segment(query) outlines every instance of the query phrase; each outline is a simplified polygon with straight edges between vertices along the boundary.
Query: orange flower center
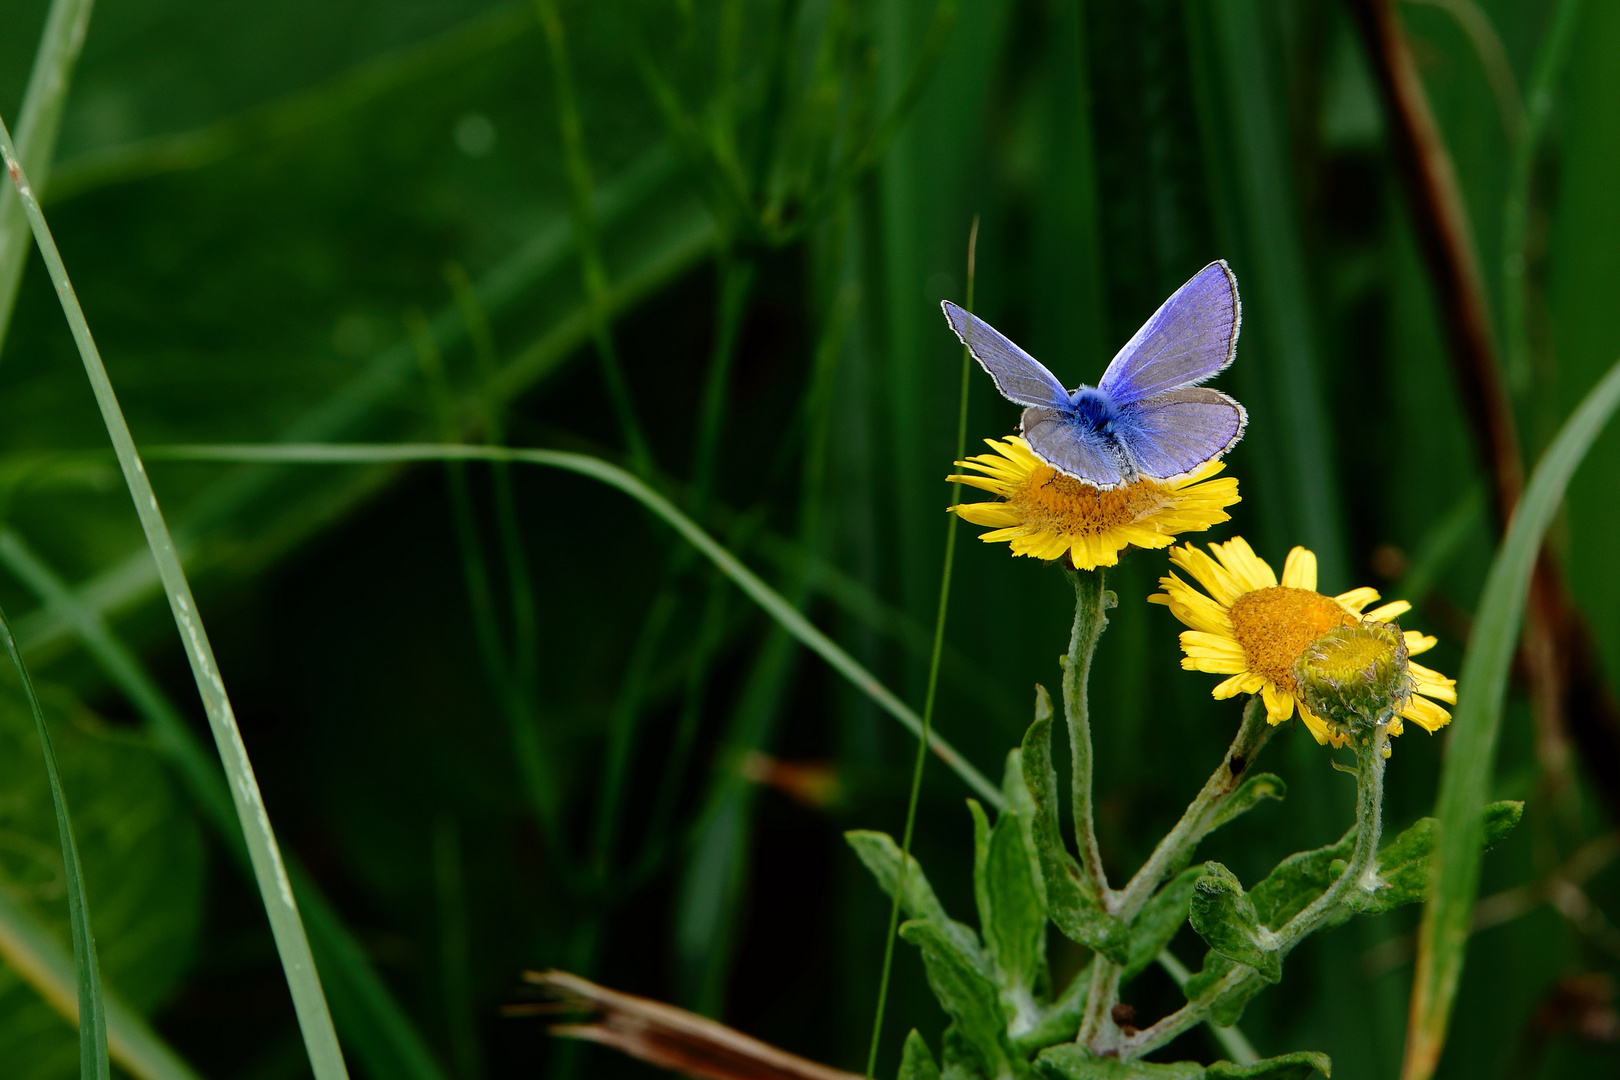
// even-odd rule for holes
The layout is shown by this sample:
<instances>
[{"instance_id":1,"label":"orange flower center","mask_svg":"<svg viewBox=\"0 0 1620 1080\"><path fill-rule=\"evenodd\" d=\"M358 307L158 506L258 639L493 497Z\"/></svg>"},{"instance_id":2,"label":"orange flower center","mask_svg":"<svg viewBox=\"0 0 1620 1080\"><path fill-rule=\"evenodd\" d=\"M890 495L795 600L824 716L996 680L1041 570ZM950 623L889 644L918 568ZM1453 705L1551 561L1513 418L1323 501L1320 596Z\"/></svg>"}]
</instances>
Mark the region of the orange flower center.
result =
<instances>
[{"instance_id":1,"label":"orange flower center","mask_svg":"<svg viewBox=\"0 0 1620 1080\"><path fill-rule=\"evenodd\" d=\"M1037 464L1021 484L1007 496L1008 500L1019 512L1026 527L1068 536L1099 535L1119 527L1131 525L1174 503L1172 491L1157 481L1145 478L1110 490L1103 490L1063 474L1044 464Z\"/></svg>"},{"instance_id":2,"label":"orange flower center","mask_svg":"<svg viewBox=\"0 0 1620 1080\"><path fill-rule=\"evenodd\" d=\"M1291 693L1296 689L1292 669L1303 651L1329 630L1359 621L1334 600L1314 591L1284 586L1275 586L1252 591L1238 598L1228 612L1236 638L1243 650L1250 670Z\"/></svg>"}]
</instances>

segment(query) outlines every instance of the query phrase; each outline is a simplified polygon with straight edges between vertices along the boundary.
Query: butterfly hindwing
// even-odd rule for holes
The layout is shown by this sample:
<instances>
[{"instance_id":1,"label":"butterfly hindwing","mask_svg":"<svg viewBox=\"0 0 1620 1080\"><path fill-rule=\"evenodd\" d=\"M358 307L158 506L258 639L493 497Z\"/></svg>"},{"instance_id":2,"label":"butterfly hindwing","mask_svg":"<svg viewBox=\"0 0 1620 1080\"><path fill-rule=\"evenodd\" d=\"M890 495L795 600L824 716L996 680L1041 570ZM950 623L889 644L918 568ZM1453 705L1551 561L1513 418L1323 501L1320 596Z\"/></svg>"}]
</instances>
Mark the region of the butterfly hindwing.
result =
<instances>
[{"instance_id":1,"label":"butterfly hindwing","mask_svg":"<svg viewBox=\"0 0 1620 1080\"><path fill-rule=\"evenodd\" d=\"M1098 384L1121 407L1171 390L1204 382L1233 361L1241 322L1241 306L1234 274L1222 259L1207 265L1170 297L1116 355Z\"/></svg>"},{"instance_id":2,"label":"butterfly hindwing","mask_svg":"<svg viewBox=\"0 0 1620 1080\"><path fill-rule=\"evenodd\" d=\"M941 306L955 333L994 381L999 392L1008 399L1023 405L1050 408L1062 408L1068 404L1069 394L1048 369L987 323L949 301L944 301Z\"/></svg>"},{"instance_id":3,"label":"butterfly hindwing","mask_svg":"<svg viewBox=\"0 0 1620 1080\"><path fill-rule=\"evenodd\" d=\"M1110 437L1088 429L1066 410L1031 407L1024 410L1021 421L1021 435L1032 451L1050 466L1068 475L1102 488L1113 488L1133 478L1129 464L1122 456L1118 443Z\"/></svg>"},{"instance_id":4,"label":"butterfly hindwing","mask_svg":"<svg viewBox=\"0 0 1620 1080\"><path fill-rule=\"evenodd\" d=\"M1247 413L1239 403L1223 393L1207 387L1186 387L1160 394L1121 408L1115 423L1115 433L1142 474L1163 479L1188 473L1209 460L1220 456L1232 448L1241 437L1247 421Z\"/></svg>"}]
</instances>

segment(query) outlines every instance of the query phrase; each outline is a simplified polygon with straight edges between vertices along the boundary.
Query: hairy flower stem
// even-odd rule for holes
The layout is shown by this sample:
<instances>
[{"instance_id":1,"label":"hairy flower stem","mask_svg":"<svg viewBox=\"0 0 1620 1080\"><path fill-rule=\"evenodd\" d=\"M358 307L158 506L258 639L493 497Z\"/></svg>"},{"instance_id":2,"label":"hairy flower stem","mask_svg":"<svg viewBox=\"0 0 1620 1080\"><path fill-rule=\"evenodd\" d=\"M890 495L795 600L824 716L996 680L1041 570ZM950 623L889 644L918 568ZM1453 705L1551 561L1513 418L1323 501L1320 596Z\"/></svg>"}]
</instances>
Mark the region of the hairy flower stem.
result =
<instances>
[{"instance_id":1,"label":"hairy flower stem","mask_svg":"<svg viewBox=\"0 0 1620 1080\"><path fill-rule=\"evenodd\" d=\"M1385 764L1389 738L1387 724L1379 724L1369 735L1352 743L1357 757L1357 827L1356 842L1347 869L1325 892L1286 924L1278 933L1279 949L1284 953L1319 927L1353 888L1360 887L1372 891L1379 887L1375 858L1381 835L1381 810Z\"/></svg>"},{"instance_id":2,"label":"hairy flower stem","mask_svg":"<svg viewBox=\"0 0 1620 1080\"><path fill-rule=\"evenodd\" d=\"M1115 597L1104 590L1104 571L1097 569L1089 571L1070 571L1069 576L1075 592L1076 606L1069 650L1063 661L1063 698L1071 751L1074 826L1079 856L1089 886L1105 909L1111 907L1112 892L1103 869L1095 830L1093 804L1093 750L1089 720L1088 683L1092 659L1096 644L1107 624L1105 610L1115 604Z\"/></svg>"},{"instance_id":3,"label":"hairy flower stem","mask_svg":"<svg viewBox=\"0 0 1620 1080\"><path fill-rule=\"evenodd\" d=\"M1355 887L1373 891L1383 884L1378 878L1376 856L1381 834L1381 810L1385 764L1389 738L1387 725L1379 724L1371 734L1353 744L1357 757L1357 802L1356 841L1347 867L1324 893L1275 932L1275 949L1281 960L1304 938L1322 926ZM1164 1045L1207 1018L1212 1004L1228 993L1262 978L1253 968L1240 964L1201 996L1170 1015L1116 1044L1117 1056L1124 1061L1137 1059Z\"/></svg>"},{"instance_id":4,"label":"hairy flower stem","mask_svg":"<svg viewBox=\"0 0 1620 1080\"><path fill-rule=\"evenodd\" d=\"M1255 694L1245 707L1240 727L1227 753L1175 826L1159 843L1148 860L1118 895L1112 912L1127 922L1135 917L1165 879L1185 864L1193 849L1215 826L1219 811L1231 794L1236 791L1275 729L1267 720L1263 699Z\"/></svg>"}]
</instances>

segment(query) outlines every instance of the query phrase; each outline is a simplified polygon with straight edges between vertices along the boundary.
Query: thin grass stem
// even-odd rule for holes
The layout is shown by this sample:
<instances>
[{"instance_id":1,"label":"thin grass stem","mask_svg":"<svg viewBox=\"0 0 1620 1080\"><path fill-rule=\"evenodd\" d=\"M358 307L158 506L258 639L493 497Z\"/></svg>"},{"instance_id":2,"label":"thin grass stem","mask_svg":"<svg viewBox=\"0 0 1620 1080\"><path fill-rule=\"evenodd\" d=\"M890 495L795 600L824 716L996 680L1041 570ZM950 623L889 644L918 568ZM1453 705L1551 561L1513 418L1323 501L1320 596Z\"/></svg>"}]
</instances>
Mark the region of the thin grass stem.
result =
<instances>
[{"instance_id":1,"label":"thin grass stem","mask_svg":"<svg viewBox=\"0 0 1620 1080\"><path fill-rule=\"evenodd\" d=\"M591 322L591 329L608 394L634 467L644 476L652 476L653 460L629 390L610 327L611 310L609 281L601 251L592 204L594 188L575 91L565 29L554 0L534 0L548 47L559 127L570 190L570 207L579 249L582 276Z\"/></svg>"},{"instance_id":2,"label":"thin grass stem","mask_svg":"<svg viewBox=\"0 0 1620 1080\"><path fill-rule=\"evenodd\" d=\"M937 693L954 563L958 520L956 514L948 514L943 562L922 720L902 836L901 859L891 903L871 1039L865 1074L869 1080L874 1076L891 973L901 900L905 892L915 821ZM971 362L971 351L964 345L960 375L958 427L954 461L965 457ZM965 310L973 311L976 264L976 244L979 221L975 215L968 237ZM960 501L961 480L952 482L950 506Z\"/></svg>"},{"instance_id":3,"label":"thin grass stem","mask_svg":"<svg viewBox=\"0 0 1620 1080\"><path fill-rule=\"evenodd\" d=\"M448 493L478 650L489 682L505 716L520 779L530 807L558 864L565 867L567 860L555 794L557 790L537 717L516 685L495 608L488 569L478 531L467 479L465 461L447 461L445 465ZM444 372L441 354L424 318L413 312L405 320L436 412L441 438L450 441L460 436L454 413L454 399Z\"/></svg>"},{"instance_id":4,"label":"thin grass stem","mask_svg":"<svg viewBox=\"0 0 1620 1080\"><path fill-rule=\"evenodd\" d=\"M1532 366L1528 323L1529 291L1527 243L1530 195L1537 153L1552 110L1555 90L1563 71L1583 0L1559 0L1537 54L1517 139L1513 141L1508 186L1502 205L1502 283L1501 296L1505 365L1511 385L1522 391L1530 385Z\"/></svg>"},{"instance_id":5,"label":"thin grass stem","mask_svg":"<svg viewBox=\"0 0 1620 1080\"><path fill-rule=\"evenodd\" d=\"M474 1019L475 1015L470 973L471 956L459 825L453 817L443 814L433 823L433 866L439 928L439 970L441 994L457 1080L476 1080L484 1073Z\"/></svg>"},{"instance_id":6,"label":"thin grass stem","mask_svg":"<svg viewBox=\"0 0 1620 1080\"><path fill-rule=\"evenodd\" d=\"M110 1080L105 1010L98 959L83 882L83 872L50 733L30 675L20 653L4 610L0 610L0 637L15 668L32 715L44 759L61 848L77 982L80 1075L83 1080Z\"/></svg>"},{"instance_id":7,"label":"thin grass stem","mask_svg":"<svg viewBox=\"0 0 1620 1080\"><path fill-rule=\"evenodd\" d=\"M522 698L530 715L538 715L537 661L538 657L538 619L534 599L533 581L516 507L517 503L508 463L500 462L491 465L493 499L497 531L502 552L507 587L512 640L510 645L512 690ZM507 442L501 403L492 392L500 377L500 363L487 313L463 267L451 262L444 271L472 344L479 377L479 392L475 397L487 443L504 446Z\"/></svg>"},{"instance_id":8,"label":"thin grass stem","mask_svg":"<svg viewBox=\"0 0 1620 1080\"><path fill-rule=\"evenodd\" d=\"M220 671L182 564L62 260L4 124L0 121L0 151L21 200L74 337L164 587L230 781L232 795L253 860L261 896L265 904L316 1080L346 1080L348 1074L287 874Z\"/></svg>"}]
</instances>

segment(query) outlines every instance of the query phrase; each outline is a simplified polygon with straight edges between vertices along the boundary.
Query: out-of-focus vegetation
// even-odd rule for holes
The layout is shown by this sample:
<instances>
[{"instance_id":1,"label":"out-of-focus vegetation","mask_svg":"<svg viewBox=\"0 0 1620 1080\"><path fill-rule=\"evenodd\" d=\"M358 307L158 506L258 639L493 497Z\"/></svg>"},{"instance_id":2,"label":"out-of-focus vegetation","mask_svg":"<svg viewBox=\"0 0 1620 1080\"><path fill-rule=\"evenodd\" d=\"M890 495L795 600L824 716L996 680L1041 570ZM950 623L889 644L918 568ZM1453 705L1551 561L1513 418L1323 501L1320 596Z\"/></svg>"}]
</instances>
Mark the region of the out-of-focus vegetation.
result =
<instances>
[{"instance_id":1,"label":"out-of-focus vegetation","mask_svg":"<svg viewBox=\"0 0 1620 1080\"><path fill-rule=\"evenodd\" d=\"M1496 538L1481 464L1362 39L1341 6L1245 0L1116 3L887 0L623 0L539 5L100 0L72 81L43 203L139 443L487 440L598 453L643 474L916 708L921 705L940 563L960 352L936 305L963 296L967 227L979 215L976 309L1072 383L1090 379L1160 300L1212 257L1231 261L1246 301L1239 360L1224 381L1253 417L1230 467L1244 485L1233 526L1275 563L1297 542L1318 552L1324 592L1370 582L1417 605L1413 623L1442 637L1431 666L1455 673ZM524 969L551 966L692 1007L817 1060L857 1069L865 1053L888 910L839 835L855 826L900 831L913 740L898 724L780 630L634 502L583 477L517 466L251 466L153 460L149 469L194 581L277 832L312 896L303 906L352 1069L373 1078L645 1074L609 1053L549 1043L541 1019L500 1016ZM31 256L0 353L0 589L53 720L107 985L203 1077L296 1078L309 1069L263 910L179 729L208 741L201 707L51 283ZM1527 799L1526 822L1486 864L1479 918L1441 1076L1574 1077L1614 1070L1620 904L1613 817L1581 748L1536 725L1521 686L1509 703L1491 798ZM1529 461L1620 351L1612 294L1620 285L1620 7L1584 3L1527 176L1525 349L1505 349L1507 383ZM1147 604L1164 557L1135 551L1108 580L1121 595L1092 680L1101 844L1128 874L1219 758L1238 713L1178 668L1175 622ZM1514 145L1551 20L1570 0L1451 0L1398 6L1461 185L1498 333L1507 336ZM936 728L992 777L1025 730L1035 682L1053 683L1071 601L1061 574L962 537ZM24 699L7 690L0 708L0 1074L42 1080L74 1074L77 1040L19 960L40 923L67 940L55 822ZM1343 1077L1395 1075L1405 1034L1415 909L1362 920L1313 939L1291 959L1290 993L1257 998L1242 1026L1261 1053L1324 1049ZM1619 434L1608 433L1576 476L1550 541L1607 672L1620 672ZM1208 849L1245 880L1344 831L1349 784L1301 731L1272 750L1290 797L1236 821ZM949 909L972 910L962 781L931 763L915 847ZM1396 829L1431 811L1446 737L1407 733L1389 769L1386 817ZM0 115L17 115L48 4L15 0L0 11ZM906 1030L941 1026L915 956L899 954L879 1070L892 1075ZM969 433L1004 435L1017 412L976 377ZM1138 1015L1157 1016L1182 1000L1169 976L1150 970L1135 988ZM1175 1056L1212 1058L1208 1032L1193 1031ZM1078 961L1052 941L1059 979Z\"/></svg>"}]
</instances>

